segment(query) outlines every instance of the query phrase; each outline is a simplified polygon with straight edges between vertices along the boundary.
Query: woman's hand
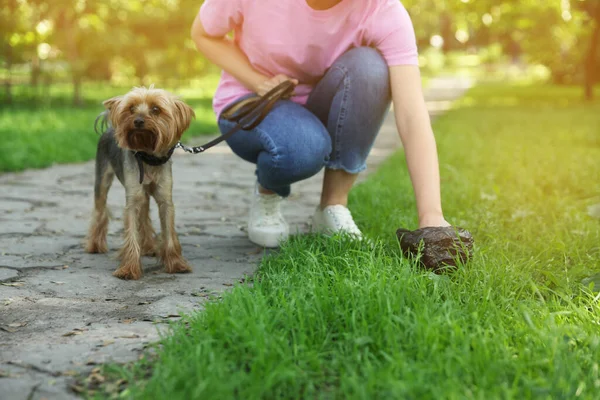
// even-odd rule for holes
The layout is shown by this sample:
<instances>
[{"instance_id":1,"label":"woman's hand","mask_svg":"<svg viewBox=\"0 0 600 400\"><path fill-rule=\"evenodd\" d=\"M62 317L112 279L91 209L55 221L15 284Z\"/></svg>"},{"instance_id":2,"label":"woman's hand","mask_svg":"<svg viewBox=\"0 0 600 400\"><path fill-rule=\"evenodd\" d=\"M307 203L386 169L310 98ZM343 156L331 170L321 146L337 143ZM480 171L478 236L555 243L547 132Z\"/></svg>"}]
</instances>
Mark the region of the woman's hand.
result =
<instances>
[{"instance_id":1,"label":"woman's hand","mask_svg":"<svg viewBox=\"0 0 600 400\"><path fill-rule=\"evenodd\" d=\"M279 74L271 78L265 80L261 80L255 87L254 90L259 96L263 96L269 91L274 88L278 85L288 80L292 82L297 85L299 80L290 78L283 74Z\"/></svg>"}]
</instances>

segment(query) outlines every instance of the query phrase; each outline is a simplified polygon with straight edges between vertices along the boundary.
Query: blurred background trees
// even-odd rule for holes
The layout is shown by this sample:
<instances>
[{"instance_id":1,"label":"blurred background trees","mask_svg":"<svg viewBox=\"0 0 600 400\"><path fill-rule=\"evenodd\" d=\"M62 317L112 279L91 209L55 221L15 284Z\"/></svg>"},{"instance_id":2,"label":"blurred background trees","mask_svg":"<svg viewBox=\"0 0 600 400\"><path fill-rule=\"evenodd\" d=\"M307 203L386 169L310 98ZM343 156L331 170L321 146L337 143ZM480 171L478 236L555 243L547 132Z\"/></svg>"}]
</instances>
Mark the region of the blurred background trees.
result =
<instances>
[{"instance_id":1,"label":"blurred background trees","mask_svg":"<svg viewBox=\"0 0 600 400\"><path fill-rule=\"evenodd\" d=\"M82 101L82 82L87 81L103 81L118 85L138 85L156 81L172 86L180 85L186 80L197 79L207 72L209 65L198 55L189 37L191 24L201 2L185 0L0 0L0 76L5 92L2 100L10 102L12 98L11 91L15 85L28 85L30 97L44 96L44 92L51 84L71 82L73 102L79 105Z\"/></svg>"},{"instance_id":2,"label":"blurred background trees","mask_svg":"<svg viewBox=\"0 0 600 400\"><path fill-rule=\"evenodd\" d=\"M42 100L52 85L70 83L72 103L81 104L85 82L104 82L108 84L129 86L157 82L166 87L188 87L216 70L197 53L189 36L191 24L201 4L200 0L0 0L0 82L3 88L0 102L12 102L16 88L30 98ZM432 71L469 64L474 69L488 72L498 65L515 67L519 69L534 67L555 84L581 84L586 96L591 99L600 68L600 0L403 0L412 17L421 49L423 69Z\"/></svg>"}]
</instances>

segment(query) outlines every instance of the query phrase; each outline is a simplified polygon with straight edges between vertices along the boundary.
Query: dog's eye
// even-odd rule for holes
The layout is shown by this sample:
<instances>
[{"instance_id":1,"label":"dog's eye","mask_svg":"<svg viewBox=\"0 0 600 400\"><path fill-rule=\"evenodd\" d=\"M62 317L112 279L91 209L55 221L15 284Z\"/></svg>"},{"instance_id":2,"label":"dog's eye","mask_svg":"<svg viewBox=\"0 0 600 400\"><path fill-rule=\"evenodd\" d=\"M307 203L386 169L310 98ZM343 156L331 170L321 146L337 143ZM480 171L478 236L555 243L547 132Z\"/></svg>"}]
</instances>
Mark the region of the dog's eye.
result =
<instances>
[{"instance_id":1,"label":"dog's eye","mask_svg":"<svg viewBox=\"0 0 600 400\"><path fill-rule=\"evenodd\" d=\"M155 106L153 107L152 108L152 114L156 115L160 114L161 111L159 107Z\"/></svg>"},{"instance_id":2,"label":"dog's eye","mask_svg":"<svg viewBox=\"0 0 600 400\"><path fill-rule=\"evenodd\" d=\"M130 109L129 109L132 114L135 112L135 107L133 106L131 106Z\"/></svg>"}]
</instances>

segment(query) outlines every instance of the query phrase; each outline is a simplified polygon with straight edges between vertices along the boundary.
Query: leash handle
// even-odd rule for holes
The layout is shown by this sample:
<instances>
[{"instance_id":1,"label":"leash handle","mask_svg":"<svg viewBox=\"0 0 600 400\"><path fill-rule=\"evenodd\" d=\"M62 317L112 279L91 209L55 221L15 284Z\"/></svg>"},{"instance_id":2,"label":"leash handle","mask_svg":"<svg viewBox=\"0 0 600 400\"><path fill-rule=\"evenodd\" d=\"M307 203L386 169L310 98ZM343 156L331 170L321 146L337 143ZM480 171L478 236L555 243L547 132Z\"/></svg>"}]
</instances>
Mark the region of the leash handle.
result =
<instances>
[{"instance_id":1,"label":"leash handle","mask_svg":"<svg viewBox=\"0 0 600 400\"><path fill-rule=\"evenodd\" d=\"M221 117L225 119L237 123L232 129L219 137L201 146L189 147L182 144L181 142L177 143L176 148L180 148L189 153L194 154L201 153L210 148L227 139L240 130L248 131L253 129L261 123L271 110L277 101L289 98L293 95L295 84L290 81L284 81L262 96L253 96L228 106L221 112Z\"/></svg>"}]
</instances>

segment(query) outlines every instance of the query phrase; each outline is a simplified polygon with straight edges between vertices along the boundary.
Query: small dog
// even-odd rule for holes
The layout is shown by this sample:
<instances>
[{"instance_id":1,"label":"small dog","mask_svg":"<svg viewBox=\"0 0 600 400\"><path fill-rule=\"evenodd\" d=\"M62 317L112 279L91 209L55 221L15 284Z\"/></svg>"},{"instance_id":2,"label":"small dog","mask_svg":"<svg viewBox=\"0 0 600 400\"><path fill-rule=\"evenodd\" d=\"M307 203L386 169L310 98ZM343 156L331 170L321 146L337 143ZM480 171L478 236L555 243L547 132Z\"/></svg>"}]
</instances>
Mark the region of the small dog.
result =
<instances>
[{"instance_id":1,"label":"small dog","mask_svg":"<svg viewBox=\"0 0 600 400\"><path fill-rule=\"evenodd\" d=\"M126 189L126 204L124 214L124 242L119 254L120 265L113 275L123 279L139 279L142 275L141 256L158 254L167 272L172 273L190 272L191 268L183 257L180 243L174 227L174 205L172 199L172 170L170 158L177 143L195 116L194 111L179 98L163 90L151 88L135 88L125 95L112 98L103 102L106 109L98 118L104 131L98 143L95 168L94 211L85 249L89 253L104 253L108 251L106 240L109 217L106 206L107 195L115 175ZM149 213L149 201L151 195L158 204L161 226L161 237L157 245Z\"/></svg>"}]
</instances>

